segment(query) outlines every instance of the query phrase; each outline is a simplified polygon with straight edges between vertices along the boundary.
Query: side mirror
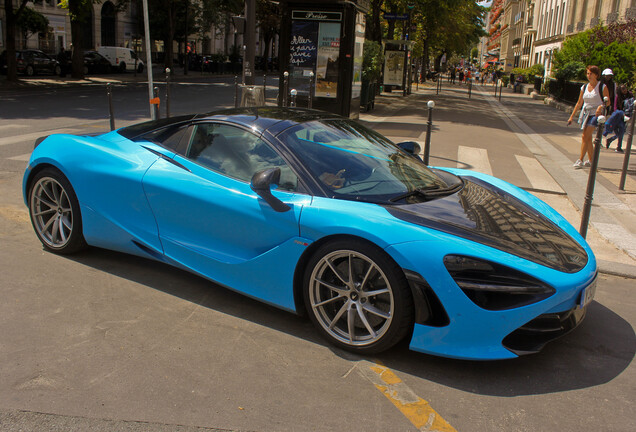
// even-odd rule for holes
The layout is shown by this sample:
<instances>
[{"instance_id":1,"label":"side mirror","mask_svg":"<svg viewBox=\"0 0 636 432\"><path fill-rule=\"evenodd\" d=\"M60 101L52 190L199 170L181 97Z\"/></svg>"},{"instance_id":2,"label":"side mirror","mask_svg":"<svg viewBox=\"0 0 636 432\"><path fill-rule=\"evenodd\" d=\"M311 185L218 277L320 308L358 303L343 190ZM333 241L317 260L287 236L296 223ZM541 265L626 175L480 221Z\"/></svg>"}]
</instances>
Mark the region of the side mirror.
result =
<instances>
[{"instance_id":1,"label":"side mirror","mask_svg":"<svg viewBox=\"0 0 636 432\"><path fill-rule=\"evenodd\" d=\"M278 185L280 181L281 169L277 167L275 168L270 168L256 172L251 179L250 188L255 192L273 208L276 212L286 212L292 208L271 194L271 185Z\"/></svg>"},{"instance_id":2,"label":"side mirror","mask_svg":"<svg viewBox=\"0 0 636 432\"><path fill-rule=\"evenodd\" d=\"M418 158L419 160L419 155L421 151L421 147L420 147L419 143L412 141L407 141L399 143L398 142L397 146L406 152Z\"/></svg>"}]
</instances>

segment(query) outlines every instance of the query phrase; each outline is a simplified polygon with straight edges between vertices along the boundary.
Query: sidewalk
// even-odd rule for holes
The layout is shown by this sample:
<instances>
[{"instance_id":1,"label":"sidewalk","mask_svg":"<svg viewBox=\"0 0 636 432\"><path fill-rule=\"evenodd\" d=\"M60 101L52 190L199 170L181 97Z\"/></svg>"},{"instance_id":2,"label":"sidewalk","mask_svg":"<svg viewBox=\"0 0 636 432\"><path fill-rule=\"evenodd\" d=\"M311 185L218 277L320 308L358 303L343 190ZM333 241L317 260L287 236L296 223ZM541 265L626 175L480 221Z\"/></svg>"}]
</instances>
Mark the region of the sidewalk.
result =
<instances>
[{"instance_id":1,"label":"sidewalk","mask_svg":"<svg viewBox=\"0 0 636 432\"><path fill-rule=\"evenodd\" d=\"M430 165L460 167L467 164L452 146L460 145L475 149L488 148L488 157L494 174L533 193L557 210L576 228L580 226L589 170L574 170L572 164L577 159L580 148L580 130L576 127L567 127L567 119L569 115L525 94L516 93L504 88L501 100L494 98L494 88L490 86L473 86L470 100L465 86L451 86L444 81L440 94L436 94L436 82L413 87L413 94L403 98L400 93L384 93L376 98L376 110L361 114L360 120L377 125L390 123L394 125L381 131L395 142L409 140L419 141L424 148L425 133L409 132L409 125L419 125L418 132L427 129L426 103L430 100L434 101ZM629 166L625 191L619 191L618 186L624 155L602 147L587 238L594 251L602 272L622 276L636 278L636 158L632 156ZM507 164L510 158L508 143L518 142L540 165L557 187L532 187L524 174ZM625 149L627 137L622 144Z\"/></svg>"}]
</instances>

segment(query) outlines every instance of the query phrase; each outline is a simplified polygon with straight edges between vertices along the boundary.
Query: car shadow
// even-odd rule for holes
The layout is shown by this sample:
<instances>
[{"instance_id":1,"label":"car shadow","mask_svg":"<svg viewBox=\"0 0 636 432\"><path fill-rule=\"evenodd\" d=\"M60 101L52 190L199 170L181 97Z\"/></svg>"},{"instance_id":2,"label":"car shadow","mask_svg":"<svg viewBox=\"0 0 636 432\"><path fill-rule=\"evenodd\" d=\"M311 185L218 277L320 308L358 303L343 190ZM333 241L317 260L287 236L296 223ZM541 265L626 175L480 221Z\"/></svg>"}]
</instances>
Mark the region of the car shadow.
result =
<instances>
[{"instance_id":1,"label":"car shadow","mask_svg":"<svg viewBox=\"0 0 636 432\"><path fill-rule=\"evenodd\" d=\"M406 345L375 357L390 368L450 387L475 394L506 397L552 393L587 388L608 383L621 374L632 362L636 353L636 335L631 325L621 317L595 300L590 305L585 319L578 328L561 338L546 345L541 352L510 360L488 361L471 361L441 358L409 351Z\"/></svg>"},{"instance_id":2,"label":"car shadow","mask_svg":"<svg viewBox=\"0 0 636 432\"><path fill-rule=\"evenodd\" d=\"M583 323L571 333L549 344L539 353L510 360L490 361L471 361L443 358L411 351L406 340L388 351L375 356L360 356L335 348L320 337L308 319L260 302L187 272L163 263L98 248L91 248L83 253L67 257L76 262L146 286L207 308L261 325L328 348L336 355L348 361L379 361L391 369L449 387L476 394L505 397L552 393L598 386L609 382L621 374L632 362L636 353L636 335L631 325L620 316L596 301L592 302Z\"/></svg>"}]
</instances>

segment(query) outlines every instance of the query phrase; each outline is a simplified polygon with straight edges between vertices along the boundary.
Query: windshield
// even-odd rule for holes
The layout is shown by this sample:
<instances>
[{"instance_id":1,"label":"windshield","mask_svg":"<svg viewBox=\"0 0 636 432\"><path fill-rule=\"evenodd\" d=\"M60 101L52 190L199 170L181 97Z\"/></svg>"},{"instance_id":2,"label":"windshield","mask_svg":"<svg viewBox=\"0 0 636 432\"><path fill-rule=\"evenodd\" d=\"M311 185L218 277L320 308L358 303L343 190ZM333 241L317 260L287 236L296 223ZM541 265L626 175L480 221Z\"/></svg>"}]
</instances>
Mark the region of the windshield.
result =
<instances>
[{"instance_id":1,"label":"windshield","mask_svg":"<svg viewBox=\"0 0 636 432\"><path fill-rule=\"evenodd\" d=\"M385 137L354 122L346 119L307 122L291 127L277 137L291 149L310 172L334 198L353 199L374 202L394 202L393 197L403 202L419 202L426 199L426 194L416 192L447 189L449 185L431 170L420 160L401 150Z\"/></svg>"}]
</instances>

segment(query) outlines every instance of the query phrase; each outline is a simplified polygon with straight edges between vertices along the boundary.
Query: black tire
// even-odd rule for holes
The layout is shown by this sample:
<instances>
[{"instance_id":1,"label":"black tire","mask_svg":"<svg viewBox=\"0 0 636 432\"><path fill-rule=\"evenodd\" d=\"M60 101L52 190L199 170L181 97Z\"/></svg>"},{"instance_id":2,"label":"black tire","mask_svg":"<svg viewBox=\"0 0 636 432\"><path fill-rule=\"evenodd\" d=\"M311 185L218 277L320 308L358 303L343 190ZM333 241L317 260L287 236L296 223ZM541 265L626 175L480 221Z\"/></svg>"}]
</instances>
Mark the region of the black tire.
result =
<instances>
[{"instance_id":1,"label":"black tire","mask_svg":"<svg viewBox=\"0 0 636 432\"><path fill-rule=\"evenodd\" d=\"M402 340L411 331L414 320L414 311L413 300L403 271L386 253L373 244L358 239L342 239L322 245L310 259L306 268L303 282L305 305L311 320L321 334L331 343L343 349L360 354L373 354L387 350Z\"/></svg>"},{"instance_id":2,"label":"black tire","mask_svg":"<svg viewBox=\"0 0 636 432\"><path fill-rule=\"evenodd\" d=\"M25 74L28 76L33 76L35 73L35 71L32 65L27 65L25 69Z\"/></svg>"},{"instance_id":3,"label":"black tire","mask_svg":"<svg viewBox=\"0 0 636 432\"><path fill-rule=\"evenodd\" d=\"M87 245L83 236L81 215L79 203L75 193L68 179L58 170L54 168L46 168L35 175L31 182L28 195L30 217L35 232L45 249L60 254L70 254L86 248Z\"/></svg>"},{"instance_id":4,"label":"black tire","mask_svg":"<svg viewBox=\"0 0 636 432\"><path fill-rule=\"evenodd\" d=\"M139 64L137 69L137 73L142 73L144 69L144 68L143 64Z\"/></svg>"},{"instance_id":5,"label":"black tire","mask_svg":"<svg viewBox=\"0 0 636 432\"><path fill-rule=\"evenodd\" d=\"M83 73L84 75L88 75L89 74L89 70L88 66L84 65L83 69Z\"/></svg>"},{"instance_id":6,"label":"black tire","mask_svg":"<svg viewBox=\"0 0 636 432\"><path fill-rule=\"evenodd\" d=\"M54 69L54 74L58 76L62 76L62 69L60 65L56 65Z\"/></svg>"}]
</instances>

